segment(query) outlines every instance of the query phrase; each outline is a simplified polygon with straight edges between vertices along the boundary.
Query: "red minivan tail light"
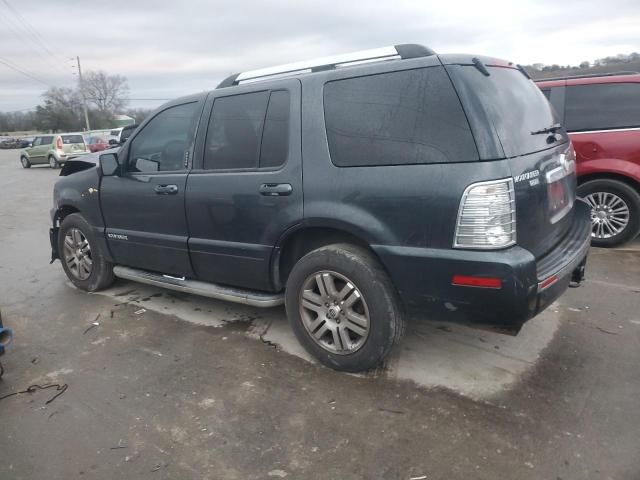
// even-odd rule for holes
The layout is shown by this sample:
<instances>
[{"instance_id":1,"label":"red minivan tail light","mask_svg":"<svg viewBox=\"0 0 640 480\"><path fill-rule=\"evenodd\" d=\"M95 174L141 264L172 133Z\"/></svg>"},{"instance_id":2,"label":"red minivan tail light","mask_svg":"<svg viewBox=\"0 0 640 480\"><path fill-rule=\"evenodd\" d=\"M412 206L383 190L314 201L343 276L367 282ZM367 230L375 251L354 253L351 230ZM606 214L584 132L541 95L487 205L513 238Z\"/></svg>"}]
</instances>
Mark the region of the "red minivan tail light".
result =
<instances>
[{"instance_id":1,"label":"red minivan tail light","mask_svg":"<svg viewBox=\"0 0 640 480\"><path fill-rule=\"evenodd\" d=\"M492 277L482 277L474 276L458 275L454 275L452 280L452 284L456 286L462 286L484 288L501 289L502 285L502 282L500 278Z\"/></svg>"},{"instance_id":2,"label":"red minivan tail light","mask_svg":"<svg viewBox=\"0 0 640 480\"><path fill-rule=\"evenodd\" d=\"M56 149L61 150L63 149L63 142L61 137L57 137L56 142Z\"/></svg>"}]
</instances>

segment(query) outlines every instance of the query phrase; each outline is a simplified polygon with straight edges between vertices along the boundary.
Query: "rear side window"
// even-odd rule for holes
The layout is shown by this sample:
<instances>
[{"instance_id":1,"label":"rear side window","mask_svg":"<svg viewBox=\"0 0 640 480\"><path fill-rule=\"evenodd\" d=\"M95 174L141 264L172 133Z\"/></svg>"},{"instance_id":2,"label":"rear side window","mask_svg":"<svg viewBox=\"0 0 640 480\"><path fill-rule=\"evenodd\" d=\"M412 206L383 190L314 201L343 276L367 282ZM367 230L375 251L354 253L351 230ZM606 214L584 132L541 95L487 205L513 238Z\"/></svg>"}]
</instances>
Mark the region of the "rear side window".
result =
<instances>
[{"instance_id":1,"label":"rear side window","mask_svg":"<svg viewBox=\"0 0 640 480\"><path fill-rule=\"evenodd\" d=\"M63 135L62 138L63 144L77 144L84 143L83 137L80 135Z\"/></svg>"},{"instance_id":2,"label":"rear side window","mask_svg":"<svg viewBox=\"0 0 640 480\"><path fill-rule=\"evenodd\" d=\"M343 167L459 162L478 160L478 155L472 134L458 98L443 68L433 67L359 77L329 82L324 88L324 104L327 135L331 157L334 164Z\"/></svg>"},{"instance_id":3,"label":"rear side window","mask_svg":"<svg viewBox=\"0 0 640 480\"><path fill-rule=\"evenodd\" d=\"M45 137L41 137L41 140L40 145L47 145L51 144L53 140L53 136L43 136Z\"/></svg>"},{"instance_id":4,"label":"rear side window","mask_svg":"<svg viewBox=\"0 0 640 480\"><path fill-rule=\"evenodd\" d=\"M566 90L565 123L569 131L599 130L634 127L640 127L640 83L612 83L610 84L597 84L568 86Z\"/></svg>"},{"instance_id":5,"label":"rear side window","mask_svg":"<svg viewBox=\"0 0 640 480\"><path fill-rule=\"evenodd\" d=\"M286 91L263 91L218 98L215 100L208 128L204 161L204 170L229 169L248 169L276 167L282 165L286 160L288 149L290 94Z\"/></svg>"}]
</instances>

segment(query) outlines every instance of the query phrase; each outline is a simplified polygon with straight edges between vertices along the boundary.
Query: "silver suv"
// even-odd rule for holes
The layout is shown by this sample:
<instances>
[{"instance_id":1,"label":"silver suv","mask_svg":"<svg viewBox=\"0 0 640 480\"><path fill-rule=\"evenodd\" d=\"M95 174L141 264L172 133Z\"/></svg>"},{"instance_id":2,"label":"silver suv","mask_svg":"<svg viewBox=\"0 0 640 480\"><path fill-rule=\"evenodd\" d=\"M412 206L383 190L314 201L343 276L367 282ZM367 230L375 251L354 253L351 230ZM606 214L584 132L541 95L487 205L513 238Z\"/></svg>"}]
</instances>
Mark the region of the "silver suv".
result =
<instances>
[{"instance_id":1,"label":"silver suv","mask_svg":"<svg viewBox=\"0 0 640 480\"><path fill-rule=\"evenodd\" d=\"M20 160L23 168L29 168L33 165L48 163L51 168L57 168L64 163L70 158L89 153L84 141L83 136L79 134L55 134L51 135L36 136L30 146L20 152Z\"/></svg>"}]
</instances>

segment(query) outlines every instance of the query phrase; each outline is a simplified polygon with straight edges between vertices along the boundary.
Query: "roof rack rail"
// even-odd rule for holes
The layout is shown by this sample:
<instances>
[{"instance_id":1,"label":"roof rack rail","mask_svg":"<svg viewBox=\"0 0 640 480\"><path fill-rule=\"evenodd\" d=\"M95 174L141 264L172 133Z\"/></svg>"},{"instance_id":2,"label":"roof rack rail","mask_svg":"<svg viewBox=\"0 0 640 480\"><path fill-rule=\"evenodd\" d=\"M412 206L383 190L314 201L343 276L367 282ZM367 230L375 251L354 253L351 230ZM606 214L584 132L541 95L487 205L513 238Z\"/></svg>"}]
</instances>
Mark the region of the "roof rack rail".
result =
<instances>
[{"instance_id":1,"label":"roof rack rail","mask_svg":"<svg viewBox=\"0 0 640 480\"><path fill-rule=\"evenodd\" d=\"M287 77L297 75L375 62L392 60L424 57L437 54L431 49L417 44L403 44L392 46L366 50L328 57L287 64L278 66L243 72L229 76L216 87L223 88L242 84Z\"/></svg>"},{"instance_id":2,"label":"roof rack rail","mask_svg":"<svg viewBox=\"0 0 640 480\"><path fill-rule=\"evenodd\" d=\"M586 78L599 77L618 76L625 75L635 75L640 73L640 72L630 71L620 71L618 72L603 73L597 74L599 73L588 74L569 76L553 77L545 78L539 78L534 80L535 82L552 81L574 79Z\"/></svg>"}]
</instances>

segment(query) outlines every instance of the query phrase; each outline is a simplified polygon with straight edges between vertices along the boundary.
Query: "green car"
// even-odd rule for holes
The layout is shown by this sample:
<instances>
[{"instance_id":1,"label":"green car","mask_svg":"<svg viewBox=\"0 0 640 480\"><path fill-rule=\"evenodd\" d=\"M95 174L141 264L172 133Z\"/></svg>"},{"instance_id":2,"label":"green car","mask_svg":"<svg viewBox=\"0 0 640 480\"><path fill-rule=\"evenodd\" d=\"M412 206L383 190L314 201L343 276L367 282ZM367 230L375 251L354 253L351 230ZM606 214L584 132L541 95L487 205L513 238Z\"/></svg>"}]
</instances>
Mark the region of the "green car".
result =
<instances>
[{"instance_id":1,"label":"green car","mask_svg":"<svg viewBox=\"0 0 640 480\"><path fill-rule=\"evenodd\" d=\"M74 157L90 153L86 146L82 135L78 134L53 134L51 135L36 136L29 147L21 151L20 156L20 162L24 168L29 168L33 165L42 164L48 164L52 168L57 168L68 159Z\"/></svg>"}]
</instances>

